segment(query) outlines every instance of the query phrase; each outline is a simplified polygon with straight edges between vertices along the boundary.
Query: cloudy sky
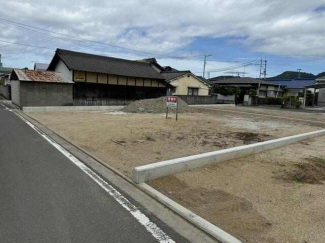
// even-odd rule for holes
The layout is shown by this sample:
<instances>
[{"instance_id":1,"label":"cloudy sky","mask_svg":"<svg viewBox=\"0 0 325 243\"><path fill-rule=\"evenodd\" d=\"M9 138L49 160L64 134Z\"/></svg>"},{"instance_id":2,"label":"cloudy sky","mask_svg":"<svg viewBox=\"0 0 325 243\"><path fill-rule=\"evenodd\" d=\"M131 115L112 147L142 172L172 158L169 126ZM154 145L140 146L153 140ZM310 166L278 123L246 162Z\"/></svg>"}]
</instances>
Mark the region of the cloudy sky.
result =
<instances>
[{"instance_id":1,"label":"cloudy sky","mask_svg":"<svg viewBox=\"0 0 325 243\"><path fill-rule=\"evenodd\" d=\"M35 62L50 62L56 48L60 48L130 59L156 57L162 65L168 65L180 69L192 70L196 75L202 75L203 63L203 56L209 54L206 70L210 72L210 76L229 75L233 72L246 72L245 76L258 77L259 71L258 60L265 57L268 61L267 68L268 76L273 76L287 70L295 71L299 69L316 74L325 70L325 5L324 0L179 0L100 0L42 1L0 0L0 50L4 66L17 67L32 67Z\"/></svg>"}]
</instances>

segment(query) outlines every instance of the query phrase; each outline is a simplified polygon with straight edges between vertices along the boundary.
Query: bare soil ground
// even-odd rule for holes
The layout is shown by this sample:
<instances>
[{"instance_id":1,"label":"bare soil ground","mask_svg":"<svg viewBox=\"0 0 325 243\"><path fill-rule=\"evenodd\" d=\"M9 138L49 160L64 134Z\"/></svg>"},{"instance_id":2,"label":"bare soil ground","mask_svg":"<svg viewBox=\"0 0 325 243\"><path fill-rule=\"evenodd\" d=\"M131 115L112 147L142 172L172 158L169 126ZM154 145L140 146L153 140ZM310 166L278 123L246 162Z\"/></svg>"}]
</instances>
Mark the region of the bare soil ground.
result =
<instances>
[{"instance_id":1,"label":"bare soil ground","mask_svg":"<svg viewBox=\"0 0 325 243\"><path fill-rule=\"evenodd\" d=\"M171 198L237 237L245 242L298 243L319 243L325 240L325 197L323 180L325 175L324 162L325 136L316 139L303 142L272 151L203 168L155 180L149 183ZM74 144L78 145L115 168L130 176L134 167L160 161L228 148L321 129L325 127L325 114L311 114L289 111L285 114L281 111L261 109L258 113L312 121L298 121L241 113L236 111L251 112L248 108L235 108L217 110L201 110L197 113L183 113L176 122L174 118L166 120L163 114L137 114L90 112L30 113L31 116Z\"/></svg>"},{"instance_id":2,"label":"bare soil ground","mask_svg":"<svg viewBox=\"0 0 325 243\"><path fill-rule=\"evenodd\" d=\"M203 112L209 112L209 111L213 113L231 112L235 114L236 114L236 112L244 114L249 115L248 113L257 114L263 115L278 116L285 118L296 119L302 119L317 122L321 122L325 123L325 113L315 113L307 112L309 111L304 112L301 110L289 109L273 108L269 108L242 106L233 106L235 107L228 106L230 107L219 107L221 108L213 107L208 107L208 109L204 109L205 111Z\"/></svg>"},{"instance_id":3,"label":"bare soil ground","mask_svg":"<svg viewBox=\"0 0 325 243\"><path fill-rule=\"evenodd\" d=\"M151 181L151 185L169 197L245 242L298 243L323 243L325 238L325 187L324 183L325 177L325 155L324 151L325 135L316 139L307 140L302 142L275 150L231 161L224 162L217 165L205 167L191 171Z\"/></svg>"},{"instance_id":4,"label":"bare soil ground","mask_svg":"<svg viewBox=\"0 0 325 243\"><path fill-rule=\"evenodd\" d=\"M163 114L134 114L91 112L62 112L60 113L31 113L30 115L69 141L83 148L127 175L130 176L134 167L151 163L233 147L277 138L321 129L320 126L291 121L287 122L279 121L268 118L248 117L244 115L201 113L180 114L178 122L174 118L166 120Z\"/></svg>"}]
</instances>

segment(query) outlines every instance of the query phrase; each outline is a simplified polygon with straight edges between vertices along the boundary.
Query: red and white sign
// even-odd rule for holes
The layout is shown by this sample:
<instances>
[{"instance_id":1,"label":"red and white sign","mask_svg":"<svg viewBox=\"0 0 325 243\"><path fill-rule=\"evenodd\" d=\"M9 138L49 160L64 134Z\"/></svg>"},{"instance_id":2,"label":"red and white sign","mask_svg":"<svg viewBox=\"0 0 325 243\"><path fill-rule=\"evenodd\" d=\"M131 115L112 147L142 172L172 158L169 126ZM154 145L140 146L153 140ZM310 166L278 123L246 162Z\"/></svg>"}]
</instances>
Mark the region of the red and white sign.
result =
<instances>
[{"instance_id":1,"label":"red and white sign","mask_svg":"<svg viewBox=\"0 0 325 243\"><path fill-rule=\"evenodd\" d=\"M178 97L174 96L167 96L167 107L170 108L177 108L178 104Z\"/></svg>"}]
</instances>

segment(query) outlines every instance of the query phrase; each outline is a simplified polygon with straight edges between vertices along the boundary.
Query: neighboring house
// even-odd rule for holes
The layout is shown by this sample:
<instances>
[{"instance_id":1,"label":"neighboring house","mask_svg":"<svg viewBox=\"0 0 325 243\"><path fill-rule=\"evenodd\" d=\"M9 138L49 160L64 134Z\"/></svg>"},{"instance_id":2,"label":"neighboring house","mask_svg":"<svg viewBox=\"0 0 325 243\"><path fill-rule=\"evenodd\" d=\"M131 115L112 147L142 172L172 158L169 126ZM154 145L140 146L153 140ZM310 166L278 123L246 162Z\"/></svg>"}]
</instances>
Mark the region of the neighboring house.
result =
<instances>
[{"instance_id":1,"label":"neighboring house","mask_svg":"<svg viewBox=\"0 0 325 243\"><path fill-rule=\"evenodd\" d=\"M10 75L14 68L4 67L0 67L0 76L1 84L2 82L5 86L6 85L10 84L10 80L9 79Z\"/></svg>"},{"instance_id":2,"label":"neighboring house","mask_svg":"<svg viewBox=\"0 0 325 243\"><path fill-rule=\"evenodd\" d=\"M180 71L169 66L164 67L158 64L157 60L154 58L148 58L150 59L137 60L140 62L145 62L150 64L161 74L165 77L167 83L171 85L171 92L175 95L201 96L209 96L209 91L211 86L208 81L195 75L188 70L184 71Z\"/></svg>"},{"instance_id":3,"label":"neighboring house","mask_svg":"<svg viewBox=\"0 0 325 243\"><path fill-rule=\"evenodd\" d=\"M167 92L168 83L165 82L165 78L154 68L149 63L102 56L65 50L57 49L55 54L47 70L61 73L69 80L75 82L73 88L74 100L83 104L103 105L120 104L126 104L133 100L141 99L154 98L165 96Z\"/></svg>"},{"instance_id":4,"label":"neighboring house","mask_svg":"<svg viewBox=\"0 0 325 243\"><path fill-rule=\"evenodd\" d=\"M237 77L222 79L224 78L215 77L217 78L213 78L209 79L210 83L216 85L229 86L238 87L245 91L247 91L251 89L258 90L259 87L259 97L281 97L284 91L284 87L283 85L270 82L247 77Z\"/></svg>"},{"instance_id":5,"label":"neighboring house","mask_svg":"<svg viewBox=\"0 0 325 243\"><path fill-rule=\"evenodd\" d=\"M325 107L325 76L321 77L316 79L316 84L314 86L319 89L318 95L318 99L317 104L319 106Z\"/></svg>"},{"instance_id":6,"label":"neighboring house","mask_svg":"<svg viewBox=\"0 0 325 243\"><path fill-rule=\"evenodd\" d=\"M34 66L34 70L41 70L46 71L48 68L49 64L43 63L35 63Z\"/></svg>"},{"instance_id":7,"label":"neighboring house","mask_svg":"<svg viewBox=\"0 0 325 243\"><path fill-rule=\"evenodd\" d=\"M316 80L314 79L270 79L266 81L276 84L286 86L286 91L288 95L294 97L298 97L299 93L302 93L303 95L305 87L308 86L312 85L316 83Z\"/></svg>"},{"instance_id":8,"label":"neighboring house","mask_svg":"<svg viewBox=\"0 0 325 243\"><path fill-rule=\"evenodd\" d=\"M58 106L73 105L73 82L65 77L60 73L58 73L47 71L30 70L24 69L20 70L14 69L11 74L11 94L12 102L20 107L33 106Z\"/></svg>"},{"instance_id":9,"label":"neighboring house","mask_svg":"<svg viewBox=\"0 0 325 243\"><path fill-rule=\"evenodd\" d=\"M208 96L209 94L210 85L207 82L191 73L191 71L164 71L160 73L165 77L167 82L171 85L173 86L173 94L178 95L199 96Z\"/></svg>"}]
</instances>

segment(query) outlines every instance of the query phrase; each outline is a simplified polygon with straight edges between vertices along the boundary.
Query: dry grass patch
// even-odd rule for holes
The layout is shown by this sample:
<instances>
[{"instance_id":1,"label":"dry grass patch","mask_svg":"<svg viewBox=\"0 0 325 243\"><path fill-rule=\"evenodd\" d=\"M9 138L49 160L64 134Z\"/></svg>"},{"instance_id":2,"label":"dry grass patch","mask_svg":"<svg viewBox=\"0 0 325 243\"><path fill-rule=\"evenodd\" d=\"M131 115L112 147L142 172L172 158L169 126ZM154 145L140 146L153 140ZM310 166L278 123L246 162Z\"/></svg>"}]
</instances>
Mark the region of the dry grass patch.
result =
<instances>
[{"instance_id":1,"label":"dry grass patch","mask_svg":"<svg viewBox=\"0 0 325 243\"><path fill-rule=\"evenodd\" d=\"M306 163L300 163L295 165L296 169L295 169L291 171L285 171L283 175L279 177L282 178L286 180L293 181L300 183L318 184L322 184L325 179L325 159L323 158L315 157L305 158Z\"/></svg>"}]
</instances>

